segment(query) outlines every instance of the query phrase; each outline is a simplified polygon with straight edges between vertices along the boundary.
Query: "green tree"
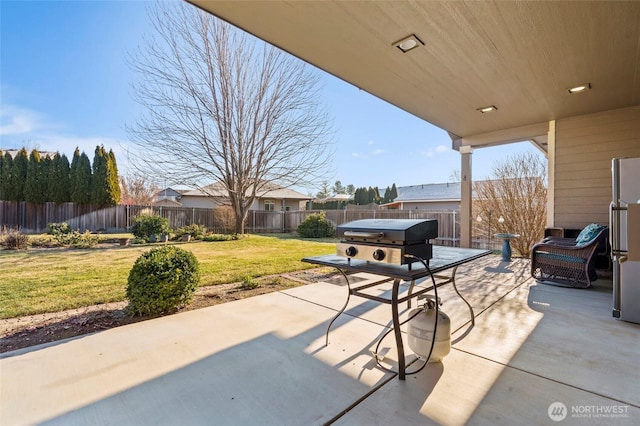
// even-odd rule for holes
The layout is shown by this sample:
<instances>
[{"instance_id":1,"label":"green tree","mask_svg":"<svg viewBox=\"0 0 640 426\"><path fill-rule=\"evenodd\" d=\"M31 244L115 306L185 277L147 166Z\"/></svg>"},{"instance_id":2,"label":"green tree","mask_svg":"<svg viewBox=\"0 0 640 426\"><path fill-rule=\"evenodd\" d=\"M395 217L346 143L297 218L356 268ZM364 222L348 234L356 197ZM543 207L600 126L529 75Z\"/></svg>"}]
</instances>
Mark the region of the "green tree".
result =
<instances>
[{"instance_id":1,"label":"green tree","mask_svg":"<svg viewBox=\"0 0 640 426\"><path fill-rule=\"evenodd\" d=\"M71 180L70 184L71 190L71 201L78 204L91 204L91 177L92 179L91 164L87 155L83 151L80 155L77 148L71 166Z\"/></svg>"},{"instance_id":2,"label":"green tree","mask_svg":"<svg viewBox=\"0 0 640 426\"><path fill-rule=\"evenodd\" d=\"M119 180L117 164L115 155L113 151L110 149L107 158L107 193L108 205L116 205L120 203L121 199L121 189Z\"/></svg>"},{"instance_id":3,"label":"green tree","mask_svg":"<svg viewBox=\"0 0 640 426\"><path fill-rule=\"evenodd\" d=\"M10 183L9 185L11 189L9 201L25 201L25 196L24 191L27 174L27 170L29 161L26 149L23 147L18 153L14 159L11 172Z\"/></svg>"},{"instance_id":4,"label":"green tree","mask_svg":"<svg viewBox=\"0 0 640 426\"><path fill-rule=\"evenodd\" d=\"M11 176L13 163L13 159L10 154L6 152L3 158L3 164L2 171L0 175L0 199L5 200L11 200L12 198Z\"/></svg>"},{"instance_id":5,"label":"green tree","mask_svg":"<svg viewBox=\"0 0 640 426\"><path fill-rule=\"evenodd\" d=\"M393 183L390 191L390 202L396 199L398 196L397 188L395 183Z\"/></svg>"},{"instance_id":6,"label":"green tree","mask_svg":"<svg viewBox=\"0 0 640 426\"><path fill-rule=\"evenodd\" d=\"M346 193L350 195L354 195L355 191L356 190L354 185L352 184L348 184L346 188Z\"/></svg>"},{"instance_id":7,"label":"green tree","mask_svg":"<svg viewBox=\"0 0 640 426\"><path fill-rule=\"evenodd\" d=\"M92 170L92 176L90 192L91 194L91 204L101 207L107 205L107 160L106 154L103 146L96 146L94 154Z\"/></svg>"},{"instance_id":8,"label":"green tree","mask_svg":"<svg viewBox=\"0 0 640 426\"><path fill-rule=\"evenodd\" d=\"M52 201L51 197L51 193L49 191L49 183L52 177L51 173L53 168L53 160L48 154L43 158L41 158L41 172L40 176L42 180L41 182L42 198L43 202L48 202Z\"/></svg>"},{"instance_id":9,"label":"green tree","mask_svg":"<svg viewBox=\"0 0 640 426\"><path fill-rule=\"evenodd\" d=\"M321 188L319 192L318 192L315 197L320 199L329 197L330 193L330 190L328 181L323 181L321 184Z\"/></svg>"},{"instance_id":10,"label":"green tree","mask_svg":"<svg viewBox=\"0 0 640 426\"><path fill-rule=\"evenodd\" d=\"M384 204L388 203L392 200L390 198L391 192L391 190L389 186L387 186L385 190L384 195L382 201Z\"/></svg>"},{"instance_id":11,"label":"green tree","mask_svg":"<svg viewBox=\"0 0 640 426\"><path fill-rule=\"evenodd\" d=\"M346 191L341 182L339 180L335 182L333 187L332 189L334 194L345 194L346 192Z\"/></svg>"},{"instance_id":12,"label":"green tree","mask_svg":"<svg viewBox=\"0 0 640 426\"><path fill-rule=\"evenodd\" d=\"M355 190L354 197L354 202L359 205L365 205L370 203L368 195L368 192L366 187L360 187Z\"/></svg>"},{"instance_id":13,"label":"green tree","mask_svg":"<svg viewBox=\"0 0 640 426\"><path fill-rule=\"evenodd\" d=\"M27 172L24 190L24 195L25 201L35 204L41 204L45 202L45 194L46 182L44 174L44 169L43 162L38 151L34 149L30 152L29 159L27 166Z\"/></svg>"},{"instance_id":14,"label":"green tree","mask_svg":"<svg viewBox=\"0 0 640 426\"><path fill-rule=\"evenodd\" d=\"M377 187L373 188L374 187L369 187L367 191L368 193L368 203L379 203L380 199L379 192Z\"/></svg>"},{"instance_id":15,"label":"green tree","mask_svg":"<svg viewBox=\"0 0 640 426\"><path fill-rule=\"evenodd\" d=\"M49 176L49 192L51 201L52 201L58 204L71 201L70 194L70 169L69 162L66 156L67 155L56 153L53 160Z\"/></svg>"}]
</instances>

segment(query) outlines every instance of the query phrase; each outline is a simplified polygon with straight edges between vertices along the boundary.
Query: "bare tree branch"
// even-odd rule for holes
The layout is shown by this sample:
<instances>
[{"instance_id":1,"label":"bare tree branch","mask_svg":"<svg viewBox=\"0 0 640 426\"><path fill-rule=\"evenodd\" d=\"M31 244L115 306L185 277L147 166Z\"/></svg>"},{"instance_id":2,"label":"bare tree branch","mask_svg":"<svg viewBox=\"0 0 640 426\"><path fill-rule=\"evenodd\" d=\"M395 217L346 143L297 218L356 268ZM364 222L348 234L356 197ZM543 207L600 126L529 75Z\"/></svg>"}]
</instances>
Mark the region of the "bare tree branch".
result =
<instances>
[{"instance_id":1,"label":"bare tree branch","mask_svg":"<svg viewBox=\"0 0 640 426\"><path fill-rule=\"evenodd\" d=\"M317 71L288 54L254 39L216 18L185 3L158 3L149 12L155 33L129 62L142 79L134 87L134 98L145 110L144 115L128 129L140 153L136 163L140 170L179 183L201 188L213 183L222 184L228 193L230 204L236 216L236 232L243 232L244 219L257 194L274 184L285 187L309 185L327 176L333 153L330 121L320 102L320 77Z\"/></svg>"},{"instance_id":2,"label":"bare tree branch","mask_svg":"<svg viewBox=\"0 0 640 426\"><path fill-rule=\"evenodd\" d=\"M477 197L474 201L474 216L479 215L485 220L491 215L495 231L499 233L517 233L521 236L511 242L514 247L522 256L529 256L531 247L543 237L546 223L546 213L547 191L546 184L547 174L544 160L532 154L527 153L512 156L494 166L490 180L478 182L473 186ZM476 229L477 233L482 234L483 229ZM502 222L497 221L501 216L505 220Z\"/></svg>"}]
</instances>

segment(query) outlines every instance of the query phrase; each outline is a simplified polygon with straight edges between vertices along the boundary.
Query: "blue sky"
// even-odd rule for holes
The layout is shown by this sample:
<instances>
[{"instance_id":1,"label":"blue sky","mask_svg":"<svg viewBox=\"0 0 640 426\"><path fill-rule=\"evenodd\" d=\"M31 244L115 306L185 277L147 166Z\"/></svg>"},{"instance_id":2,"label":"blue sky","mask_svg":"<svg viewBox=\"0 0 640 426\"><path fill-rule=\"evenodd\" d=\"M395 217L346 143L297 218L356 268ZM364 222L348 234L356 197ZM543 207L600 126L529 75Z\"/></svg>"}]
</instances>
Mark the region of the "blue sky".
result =
<instances>
[{"instance_id":1,"label":"blue sky","mask_svg":"<svg viewBox=\"0 0 640 426\"><path fill-rule=\"evenodd\" d=\"M127 166L125 151L129 143L124 124L135 122L139 109L130 96L130 87L135 77L126 65L125 56L136 49L143 35L149 31L144 1L14 1L0 0L0 149L25 147L49 151L58 151L71 156L76 146L92 157L96 144L115 150L121 172L126 172ZM335 145L334 175L330 183L339 180L345 185L385 187L395 182L398 186L449 181L454 171L460 169L460 155L451 149L451 142L446 132L331 76L324 74L326 105L335 125ZM489 176L495 161L503 161L507 156L522 152L540 153L531 144L526 143L476 150L473 156L473 179L481 179ZM316 193L316 188L300 189Z\"/></svg>"}]
</instances>

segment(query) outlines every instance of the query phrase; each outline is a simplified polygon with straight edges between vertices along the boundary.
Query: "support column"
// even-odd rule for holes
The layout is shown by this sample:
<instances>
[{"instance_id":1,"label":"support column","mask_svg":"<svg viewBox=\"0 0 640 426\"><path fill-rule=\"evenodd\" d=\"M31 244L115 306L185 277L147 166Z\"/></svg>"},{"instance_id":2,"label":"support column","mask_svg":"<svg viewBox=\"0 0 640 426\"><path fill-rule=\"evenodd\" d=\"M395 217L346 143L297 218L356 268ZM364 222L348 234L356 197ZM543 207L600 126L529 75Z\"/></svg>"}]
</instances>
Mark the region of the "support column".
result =
<instances>
[{"instance_id":1,"label":"support column","mask_svg":"<svg viewBox=\"0 0 640 426\"><path fill-rule=\"evenodd\" d=\"M461 193L460 216L460 246L470 248L472 240L472 224L471 220L472 204L472 148L469 146L460 146L459 151L461 155Z\"/></svg>"},{"instance_id":2,"label":"support column","mask_svg":"<svg viewBox=\"0 0 640 426\"><path fill-rule=\"evenodd\" d=\"M549 121L549 128L547 140L547 170L548 174L547 183L547 227L555 227L555 153L556 143L555 132L556 128L555 124L555 120Z\"/></svg>"}]
</instances>

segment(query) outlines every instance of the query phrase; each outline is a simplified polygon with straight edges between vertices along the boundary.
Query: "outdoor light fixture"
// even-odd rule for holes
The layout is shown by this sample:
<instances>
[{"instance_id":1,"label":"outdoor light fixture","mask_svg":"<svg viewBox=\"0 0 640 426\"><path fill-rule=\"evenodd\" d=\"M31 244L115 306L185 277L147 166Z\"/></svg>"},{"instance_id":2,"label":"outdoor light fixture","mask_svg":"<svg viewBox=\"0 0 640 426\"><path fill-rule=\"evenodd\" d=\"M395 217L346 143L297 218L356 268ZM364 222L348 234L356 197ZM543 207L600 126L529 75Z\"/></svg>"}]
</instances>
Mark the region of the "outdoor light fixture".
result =
<instances>
[{"instance_id":1,"label":"outdoor light fixture","mask_svg":"<svg viewBox=\"0 0 640 426\"><path fill-rule=\"evenodd\" d=\"M504 220L503 216L500 216L498 220L499 223L504 223L505 219Z\"/></svg>"},{"instance_id":2,"label":"outdoor light fixture","mask_svg":"<svg viewBox=\"0 0 640 426\"><path fill-rule=\"evenodd\" d=\"M489 112L496 111L497 109L497 107L493 105L489 105L491 106L481 107L483 108L479 108L476 110L483 114Z\"/></svg>"},{"instance_id":3,"label":"outdoor light fixture","mask_svg":"<svg viewBox=\"0 0 640 426\"><path fill-rule=\"evenodd\" d=\"M591 89L591 85L590 83L586 83L581 85L569 88L566 90L571 94L580 93Z\"/></svg>"},{"instance_id":4,"label":"outdoor light fixture","mask_svg":"<svg viewBox=\"0 0 640 426\"><path fill-rule=\"evenodd\" d=\"M411 35L397 42L393 43L393 46L398 48L404 53L416 48L424 44L415 34L411 34Z\"/></svg>"}]
</instances>

